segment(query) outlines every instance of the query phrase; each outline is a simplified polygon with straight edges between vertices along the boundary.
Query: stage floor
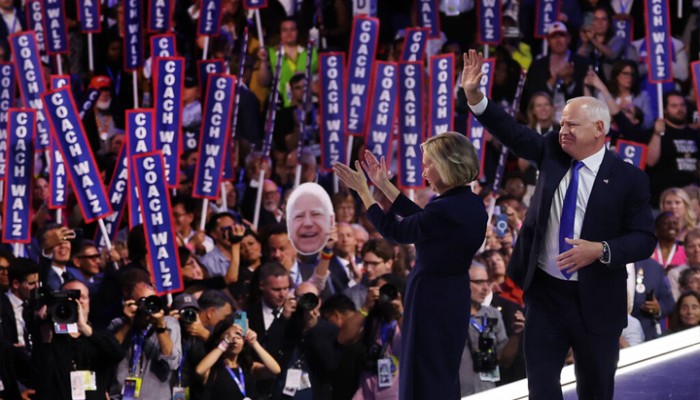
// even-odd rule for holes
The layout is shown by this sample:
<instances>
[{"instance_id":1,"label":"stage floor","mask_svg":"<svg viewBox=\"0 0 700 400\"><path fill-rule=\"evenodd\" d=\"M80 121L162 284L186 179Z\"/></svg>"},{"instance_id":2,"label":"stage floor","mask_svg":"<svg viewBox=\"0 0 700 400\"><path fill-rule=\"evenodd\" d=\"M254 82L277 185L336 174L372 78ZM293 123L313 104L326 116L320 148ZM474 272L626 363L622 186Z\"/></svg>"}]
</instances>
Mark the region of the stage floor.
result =
<instances>
[{"instance_id":1,"label":"stage floor","mask_svg":"<svg viewBox=\"0 0 700 400\"><path fill-rule=\"evenodd\" d=\"M684 400L700 400L700 346L692 350L688 351L667 360L659 361L628 371L622 371L616 376L615 395L615 400L659 400L663 399ZM564 392L564 400L577 400L575 388L571 387Z\"/></svg>"}]
</instances>

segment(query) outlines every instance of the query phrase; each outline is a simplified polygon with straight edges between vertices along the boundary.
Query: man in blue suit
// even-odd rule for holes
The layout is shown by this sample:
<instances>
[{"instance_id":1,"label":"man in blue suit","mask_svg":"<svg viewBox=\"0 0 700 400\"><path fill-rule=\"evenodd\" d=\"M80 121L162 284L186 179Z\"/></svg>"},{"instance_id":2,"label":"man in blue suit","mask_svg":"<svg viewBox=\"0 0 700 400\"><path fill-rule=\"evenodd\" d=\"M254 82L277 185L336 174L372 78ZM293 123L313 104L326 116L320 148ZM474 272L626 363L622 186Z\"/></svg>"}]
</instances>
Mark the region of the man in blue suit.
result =
<instances>
[{"instance_id":1,"label":"man in blue suit","mask_svg":"<svg viewBox=\"0 0 700 400\"><path fill-rule=\"evenodd\" d=\"M582 97L570 99L563 111L560 132L543 135L517 123L495 103L487 100L479 89L483 60L482 55L472 50L465 57L462 85L472 112L486 129L520 157L534 161L540 172L536 188L508 267L508 275L524 290L527 310L524 346L530 399L562 399L560 375L569 347L574 351L578 397L584 399L613 399L615 368L619 357L619 336L627 321L626 264L649 258L655 245L648 179L644 173L605 150L605 137L609 129L610 115L604 104L594 98Z\"/></svg>"}]
</instances>

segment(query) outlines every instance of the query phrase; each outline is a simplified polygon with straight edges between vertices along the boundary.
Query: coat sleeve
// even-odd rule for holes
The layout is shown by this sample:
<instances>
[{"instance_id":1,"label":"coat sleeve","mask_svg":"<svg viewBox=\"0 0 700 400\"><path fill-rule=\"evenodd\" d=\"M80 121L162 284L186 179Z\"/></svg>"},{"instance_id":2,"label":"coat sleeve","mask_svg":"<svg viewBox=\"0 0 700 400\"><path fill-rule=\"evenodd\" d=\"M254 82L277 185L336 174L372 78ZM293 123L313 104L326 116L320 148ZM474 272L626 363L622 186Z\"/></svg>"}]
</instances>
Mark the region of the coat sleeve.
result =
<instances>
[{"instance_id":1,"label":"coat sleeve","mask_svg":"<svg viewBox=\"0 0 700 400\"><path fill-rule=\"evenodd\" d=\"M449 217L449 215L434 203L430 203L422 211L406 216L402 219L397 218L397 214L393 211L393 207L388 213L384 213L379 206L375 204L370 207L367 214L370 220L381 235L387 239L399 243L414 243L422 241L428 238L435 238L443 235L451 229L447 228L454 223Z\"/></svg>"},{"instance_id":2,"label":"coat sleeve","mask_svg":"<svg viewBox=\"0 0 700 400\"><path fill-rule=\"evenodd\" d=\"M543 157L544 153L545 140L543 136L539 134L535 131L523 125L517 123L513 117L508 114L499 106L493 101L489 100L487 107L483 114L476 117L479 121L491 134L497 138L519 157L533 161L539 165Z\"/></svg>"}]
</instances>

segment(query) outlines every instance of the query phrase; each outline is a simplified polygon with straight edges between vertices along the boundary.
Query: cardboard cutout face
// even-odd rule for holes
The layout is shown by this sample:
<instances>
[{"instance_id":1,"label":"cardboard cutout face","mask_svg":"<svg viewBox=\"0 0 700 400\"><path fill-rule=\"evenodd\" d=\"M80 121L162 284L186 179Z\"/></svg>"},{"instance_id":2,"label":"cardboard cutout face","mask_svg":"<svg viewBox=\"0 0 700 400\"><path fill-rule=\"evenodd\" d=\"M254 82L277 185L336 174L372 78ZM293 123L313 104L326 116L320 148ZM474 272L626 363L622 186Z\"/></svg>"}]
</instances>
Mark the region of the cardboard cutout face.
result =
<instances>
[{"instance_id":1,"label":"cardboard cutout face","mask_svg":"<svg viewBox=\"0 0 700 400\"><path fill-rule=\"evenodd\" d=\"M306 255L317 253L322 250L329 238L331 229L334 224L334 216L330 199L327 193L316 183L306 183L297 187L290 197L287 206L287 226L290 239L293 246L299 254Z\"/></svg>"}]
</instances>

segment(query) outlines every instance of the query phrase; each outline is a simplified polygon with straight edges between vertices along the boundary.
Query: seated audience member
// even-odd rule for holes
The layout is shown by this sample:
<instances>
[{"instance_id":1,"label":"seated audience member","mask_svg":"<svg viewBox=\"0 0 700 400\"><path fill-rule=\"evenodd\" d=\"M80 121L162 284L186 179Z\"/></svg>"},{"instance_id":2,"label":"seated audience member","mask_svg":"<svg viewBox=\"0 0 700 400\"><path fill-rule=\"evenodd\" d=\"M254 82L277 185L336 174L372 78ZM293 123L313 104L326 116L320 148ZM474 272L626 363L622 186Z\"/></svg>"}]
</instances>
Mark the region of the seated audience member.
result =
<instances>
[{"instance_id":1,"label":"seated audience member","mask_svg":"<svg viewBox=\"0 0 700 400\"><path fill-rule=\"evenodd\" d=\"M688 231L685 237L684 246L687 259L686 263L666 272L674 299L677 300L683 290L679 289L680 277L684 272L686 270L690 269L700 271L700 228L695 228Z\"/></svg>"},{"instance_id":2,"label":"seated audience member","mask_svg":"<svg viewBox=\"0 0 700 400\"><path fill-rule=\"evenodd\" d=\"M643 328L645 340L651 340L661 336L666 325L665 319L673 309L675 304L668 281L665 276L665 272L662 266L653 260L649 259L634 263L634 269L630 268L628 271L628 277L634 278L634 289L635 293L633 303L632 316L639 320Z\"/></svg>"},{"instance_id":3,"label":"seated audience member","mask_svg":"<svg viewBox=\"0 0 700 400\"><path fill-rule=\"evenodd\" d=\"M514 330L514 336L507 338L505 328L501 314L497 309L482 305L489 293L489 283L488 274L485 267L473 264L469 270L471 294L471 313L469 334L464 349L459 373L460 377L461 395L465 396L493 388L500 379L498 370L500 364L510 365L516 355L520 340L520 335L524 327L524 316L516 319L517 326ZM491 340L482 340L487 337Z\"/></svg>"},{"instance_id":4,"label":"seated audience member","mask_svg":"<svg viewBox=\"0 0 700 400\"><path fill-rule=\"evenodd\" d=\"M263 348L257 340L257 335L255 331L249 328L245 329L234 322L230 316L216 324L212 333L212 337L206 345L211 350L199 363L196 368L196 372L204 382L204 389L203 398L210 399L228 398L237 399L259 398L256 389L256 382L260 380L273 379L280 371L280 367L276 360ZM261 362L254 361L252 352Z\"/></svg>"},{"instance_id":5,"label":"seated audience member","mask_svg":"<svg viewBox=\"0 0 700 400\"><path fill-rule=\"evenodd\" d=\"M700 326L700 294L693 292L686 292L680 296L675 308L669 319L669 327L668 332L673 333L699 326Z\"/></svg>"}]
</instances>

